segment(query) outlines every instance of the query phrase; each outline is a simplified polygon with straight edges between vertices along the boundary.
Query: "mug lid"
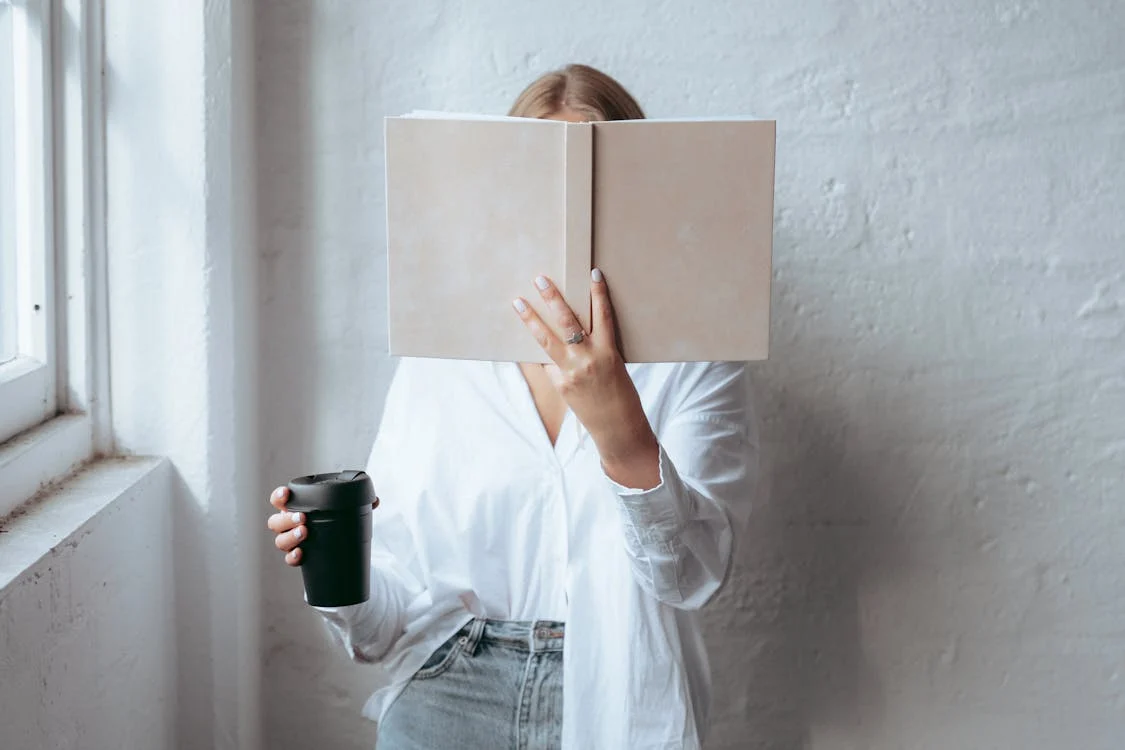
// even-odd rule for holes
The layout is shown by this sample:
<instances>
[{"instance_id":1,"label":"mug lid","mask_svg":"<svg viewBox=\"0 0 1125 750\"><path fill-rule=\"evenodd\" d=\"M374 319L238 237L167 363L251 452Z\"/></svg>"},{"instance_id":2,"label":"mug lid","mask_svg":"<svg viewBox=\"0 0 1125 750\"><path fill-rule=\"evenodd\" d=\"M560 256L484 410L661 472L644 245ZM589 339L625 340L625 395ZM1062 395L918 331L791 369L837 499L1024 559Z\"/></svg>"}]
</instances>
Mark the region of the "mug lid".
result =
<instances>
[{"instance_id":1,"label":"mug lid","mask_svg":"<svg viewBox=\"0 0 1125 750\"><path fill-rule=\"evenodd\" d=\"M377 499L370 477L363 471L350 470L338 472L301 476L288 482L289 498L285 509L300 512L333 511L344 510L371 504Z\"/></svg>"}]
</instances>

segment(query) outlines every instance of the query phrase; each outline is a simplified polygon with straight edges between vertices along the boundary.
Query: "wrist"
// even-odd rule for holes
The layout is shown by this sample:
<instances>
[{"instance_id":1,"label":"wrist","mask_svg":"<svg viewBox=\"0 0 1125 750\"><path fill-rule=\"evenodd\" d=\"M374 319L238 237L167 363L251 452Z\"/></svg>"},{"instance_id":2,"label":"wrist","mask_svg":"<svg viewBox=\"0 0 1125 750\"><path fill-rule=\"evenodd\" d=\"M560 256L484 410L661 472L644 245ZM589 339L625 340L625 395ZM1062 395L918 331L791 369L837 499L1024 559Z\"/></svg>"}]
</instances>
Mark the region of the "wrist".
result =
<instances>
[{"instance_id":1,"label":"wrist","mask_svg":"<svg viewBox=\"0 0 1125 750\"><path fill-rule=\"evenodd\" d=\"M626 464L659 455L659 445L655 435L646 423L643 430L636 430L628 433L621 431L614 435L600 438L592 436L596 445L603 464L610 465Z\"/></svg>"},{"instance_id":2,"label":"wrist","mask_svg":"<svg viewBox=\"0 0 1125 750\"><path fill-rule=\"evenodd\" d=\"M650 428L644 433L635 435L627 439L606 446L598 445L602 468L607 477L620 485L633 489L646 490L654 488L659 485L661 480L660 465L660 448L658 440Z\"/></svg>"},{"instance_id":3,"label":"wrist","mask_svg":"<svg viewBox=\"0 0 1125 750\"><path fill-rule=\"evenodd\" d=\"M657 444L657 440L642 406L640 399L629 380L629 389L619 388L613 397L600 399L599 408L591 413L585 425L603 461L618 462L649 450Z\"/></svg>"}]
</instances>

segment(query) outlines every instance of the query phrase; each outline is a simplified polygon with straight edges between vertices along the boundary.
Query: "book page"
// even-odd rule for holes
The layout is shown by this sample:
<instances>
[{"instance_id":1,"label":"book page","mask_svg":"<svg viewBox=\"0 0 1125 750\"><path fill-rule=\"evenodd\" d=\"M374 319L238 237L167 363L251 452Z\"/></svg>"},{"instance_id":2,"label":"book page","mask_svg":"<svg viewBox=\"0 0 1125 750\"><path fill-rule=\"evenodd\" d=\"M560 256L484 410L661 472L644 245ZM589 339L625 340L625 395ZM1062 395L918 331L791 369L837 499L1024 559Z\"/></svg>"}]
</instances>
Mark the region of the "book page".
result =
<instances>
[{"instance_id":1,"label":"book page","mask_svg":"<svg viewBox=\"0 0 1125 750\"><path fill-rule=\"evenodd\" d=\"M532 283L538 273L552 277L566 296L588 303L588 281L581 290L566 290L566 123L509 118L504 122L435 118L387 118L386 147L389 337L392 355L511 361L544 362L548 359L511 308L514 297L524 296L550 325L555 317L548 314Z\"/></svg>"},{"instance_id":2,"label":"book page","mask_svg":"<svg viewBox=\"0 0 1125 750\"><path fill-rule=\"evenodd\" d=\"M773 212L775 122L737 120L709 121L611 121L594 125L594 229L593 262L605 273L617 317L626 362L747 360L764 359L768 353Z\"/></svg>"},{"instance_id":3,"label":"book page","mask_svg":"<svg viewBox=\"0 0 1125 750\"><path fill-rule=\"evenodd\" d=\"M774 122L751 116L744 116L700 117L659 118L652 118L643 120L629 121L639 123L666 123L689 122L706 122L710 123L731 122Z\"/></svg>"},{"instance_id":4,"label":"book page","mask_svg":"<svg viewBox=\"0 0 1125 750\"><path fill-rule=\"evenodd\" d=\"M551 121L537 119L475 113L459 113L428 110L413 110L402 118L422 119L462 120L473 121L497 121L534 122L544 123Z\"/></svg>"}]
</instances>

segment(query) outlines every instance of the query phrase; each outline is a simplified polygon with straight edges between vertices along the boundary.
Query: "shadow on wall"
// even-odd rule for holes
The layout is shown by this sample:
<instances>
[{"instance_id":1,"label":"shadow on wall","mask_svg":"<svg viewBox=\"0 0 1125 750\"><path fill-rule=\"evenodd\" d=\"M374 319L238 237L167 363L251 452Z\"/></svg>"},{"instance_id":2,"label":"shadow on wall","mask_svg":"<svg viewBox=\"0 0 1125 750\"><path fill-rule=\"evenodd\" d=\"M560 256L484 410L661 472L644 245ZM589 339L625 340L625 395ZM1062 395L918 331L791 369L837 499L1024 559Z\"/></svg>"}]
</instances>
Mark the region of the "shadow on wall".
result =
<instances>
[{"instance_id":1,"label":"shadow on wall","mask_svg":"<svg viewBox=\"0 0 1125 750\"><path fill-rule=\"evenodd\" d=\"M332 748L371 748L375 727L360 714L371 675L350 663L329 641L318 617L302 603L300 572L287 569L264 528L268 491L296 475L340 468L348 459L337 456L326 459L324 432L352 429L333 422L332 404L348 398L334 387L332 345L346 335L325 318L326 289L339 290L346 276L335 272L351 246L339 239L366 217L357 217L348 202L337 200L340 186L327 181L341 181L351 173L339 167L340 153L352 154L348 149L330 150L326 146L341 121L357 115L327 95L342 65L324 51L323 28L347 8L307 2L255 3L257 183L259 187L257 215L261 334L257 354L262 374L258 406L262 453L259 502L263 520L261 547L263 606L263 714L265 747L278 748L324 746L326 726ZM302 703L308 709L297 713L284 707ZM340 39L339 48L350 51L349 39ZM369 447L354 448L357 455Z\"/></svg>"},{"instance_id":2,"label":"shadow on wall","mask_svg":"<svg viewBox=\"0 0 1125 750\"><path fill-rule=\"evenodd\" d=\"M806 748L820 731L836 729L860 744L879 726L883 703L882 688L863 651L863 596L883 578L901 573L909 564L908 544L898 526L901 488L922 471L900 454L883 456L864 438L874 431L909 444L911 425L892 424L895 414L859 412L849 400L847 381L856 374L833 366L818 338L790 329L796 316L782 309L790 299L808 299L809 290L799 289L780 272L774 284L775 336L770 362L752 366L762 442L762 486L726 592L707 610L707 638L712 656L715 688L710 748ZM795 245L779 237L778 246Z\"/></svg>"},{"instance_id":3,"label":"shadow on wall","mask_svg":"<svg viewBox=\"0 0 1125 750\"><path fill-rule=\"evenodd\" d=\"M173 613L175 624L175 639L176 711L175 736L182 747L204 747L213 742L211 708L214 699L210 666L214 657L212 645L211 580L206 557L200 554L200 547L185 543L173 543L172 548ZM189 540L209 523L206 510L202 507L178 470L174 466L171 473L171 540Z\"/></svg>"},{"instance_id":4,"label":"shadow on wall","mask_svg":"<svg viewBox=\"0 0 1125 750\"><path fill-rule=\"evenodd\" d=\"M312 149L315 143L313 118L311 12L309 3L285 3L284 7L284 54L267 55L259 44L257 71L257 180L262 196L258 203L259 262L262 324L258 344L258 361L263 363L263 381L258 400L260 427L265 452L262 470L265 486L271 487L286 479L296 465L312 456L316 405L313 397L320 393L318 368L299 360L296 354L310 348L314 353L317 337L315 254L317 247L315 232L316 178ZM255 29L260 31L262 20L255 18Z\"/></svg>"},{"instance_id":5,"label":"shadow on wall","mask_svg":"<svg viewBox=\"0 0 1125 750\"><path fill-rule=\"evenodd\" d=\"M286 3L273 6L257 3L254 27L257 35L256 108L257 183L260 191L257 221L261 324L257 357L262 366L262 381L258 396L259 431L262 448L261 485L268 492L294 475L314 471L306 464L313 457L317 398L321 390L319 367L306 365L286 366L302 348L316 354L317 322L314 255L316 251L314 138L312 7L309 3ZM317 636L300 617L296 571L287 571L268 535L262 534L263 603L263 697L266 746L297 746L297 737L289 745L278 736L291 727L277 727L291 713L270 709L292 696L285 695L278 672L316 674L316 659L302 643ZM272 48L264 45L264 29L279 38ZM263 518L270 512L264 492L260 500ZM285 670L286 660L301 662Z\"/></svg>"}]
</instances>

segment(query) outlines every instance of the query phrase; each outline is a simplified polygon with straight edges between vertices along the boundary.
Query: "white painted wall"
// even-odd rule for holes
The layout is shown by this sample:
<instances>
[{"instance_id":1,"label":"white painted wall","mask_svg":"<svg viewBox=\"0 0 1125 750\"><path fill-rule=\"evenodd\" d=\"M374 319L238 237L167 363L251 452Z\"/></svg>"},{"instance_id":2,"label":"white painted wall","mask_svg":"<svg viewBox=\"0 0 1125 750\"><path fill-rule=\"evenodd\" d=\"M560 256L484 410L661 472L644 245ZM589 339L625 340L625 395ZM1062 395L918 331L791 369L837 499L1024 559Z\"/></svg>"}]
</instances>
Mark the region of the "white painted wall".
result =
<instances>
[{"instance_id":1,"label":"white painted wall","mask_svg":"<svg viewBox=\"0 0 1125 750\"><path fill-rule=\"evenodd\" d=\"M216 0L173 7L141 0L105 2L106 193L113 434L117 449L123 453L168 456L173 470L168 490L148 500L168 507L172 532L161 540L173 574L175 634L175 741L179 748L256 748L260 726L257 556L260 536L256 398L256 280L251 248L254 244L253 149L248 147L253 120L253 27L246 3Z\"/></svg>"},{"instance_id":2,"label":"white painted wall","mask_svg":"<svg viewBox=\"0 0 1125 750\"><path fill-rule=\"evenodd\" d=\"M300 472L358 465L365 457L391 366L385 358L381 117L417 107L502 112L524 83L549 67L589 60L620 78L655 116L754 113L779 120L774 347L771 361L757 368L772 495L759 509L738 572L708 618L717 685L714 748L1120 748L1125 738L1125 563L1123 548L1125 449L1125 45L1125 6L1112 0L1079 3L873 0L785 2L417 2L406 4L275 0L257 3L262 405L264 477L272 485ZM265 715L268 747L371 748L374 728L358 718L366 674L326 648L315 617L301 605L299 578L269 549L265 554Z\"/></svg>"}]
</instances>

